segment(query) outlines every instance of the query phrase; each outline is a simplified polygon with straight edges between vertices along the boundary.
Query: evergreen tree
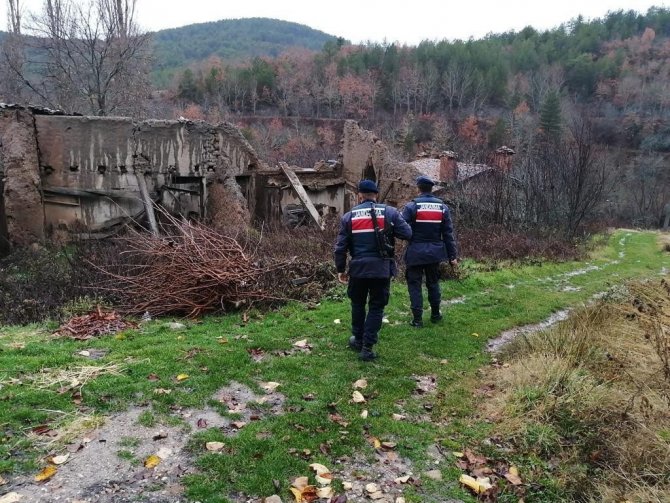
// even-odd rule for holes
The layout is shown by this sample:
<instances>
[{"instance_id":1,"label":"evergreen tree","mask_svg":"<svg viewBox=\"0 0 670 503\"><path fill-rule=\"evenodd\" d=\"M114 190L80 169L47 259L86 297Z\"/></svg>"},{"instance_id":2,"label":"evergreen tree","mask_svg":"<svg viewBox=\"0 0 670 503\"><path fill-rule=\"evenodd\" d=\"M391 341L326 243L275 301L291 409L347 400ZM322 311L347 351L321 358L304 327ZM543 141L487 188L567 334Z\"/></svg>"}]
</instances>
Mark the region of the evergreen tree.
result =
<instances>
[{"instance_id":1,"label":"evergreen tree","mask_svg":"<svg viewBox=\"0 0 670 503\"><path fill-rule=\"evenodd\" d=\"M562 120L560 98L558 93L556 90L552 90L546 96L540 110L540 125L543 132L548 136L556 136L560 133Z\"/></svg>"}]
</instances>

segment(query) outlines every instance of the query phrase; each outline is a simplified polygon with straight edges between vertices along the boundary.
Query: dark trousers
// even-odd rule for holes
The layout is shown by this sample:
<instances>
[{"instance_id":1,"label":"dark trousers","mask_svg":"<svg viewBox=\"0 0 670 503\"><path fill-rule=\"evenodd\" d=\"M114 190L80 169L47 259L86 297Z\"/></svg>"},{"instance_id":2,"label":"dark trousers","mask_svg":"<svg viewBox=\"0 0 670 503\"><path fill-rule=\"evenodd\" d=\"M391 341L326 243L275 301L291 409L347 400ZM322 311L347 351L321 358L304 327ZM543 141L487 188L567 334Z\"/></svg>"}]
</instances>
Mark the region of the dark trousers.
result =
<instances>
[{"instance_id":1,"label":"dark trousers","mask_svg":"<svg viewBox=\"0 0 670 503\"><path fill-rule=\"evenodd\" d=\"M439 263L426 264L414 266L408 266L406 269L406 279L410 299L410 303L413 314L420 314L423 310L423 300L422 285L423 278L424 274L427 288L429 304L433 310L439 310L441 295L439 284Z\"/></svg>"},{"instance_id":2,"label":"dark trousers","mask_svg":"<svg viewBox=\"0 0 670 503\"><path fill-rule=\"evenodd\" d=\"M352 335L364 345L370 347L378 342L378 333L382 325L384 307L388 304L390 292L390 278L356 278L350 277L348 284L348 296L351 300L352 316ZM366 314L366 305L368 309Z\"/></svg>"}]
</instances>

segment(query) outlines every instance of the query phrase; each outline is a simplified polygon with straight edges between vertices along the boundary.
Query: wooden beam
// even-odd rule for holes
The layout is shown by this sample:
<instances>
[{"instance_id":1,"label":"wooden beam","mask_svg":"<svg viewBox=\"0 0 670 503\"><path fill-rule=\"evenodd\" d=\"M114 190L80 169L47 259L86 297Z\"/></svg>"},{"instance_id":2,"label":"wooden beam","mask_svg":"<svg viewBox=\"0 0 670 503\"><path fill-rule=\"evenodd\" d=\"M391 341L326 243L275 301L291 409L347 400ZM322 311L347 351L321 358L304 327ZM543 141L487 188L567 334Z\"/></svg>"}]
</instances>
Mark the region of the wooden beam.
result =
<instances>
[{"instance_id":1,"label":"wooden beam","mask_svg":"<svg viewBox=\"0 0 670 503\"><path fill-rule=\"evenodd\" d=\"M146 182L144 173L136 170L135 174L143 201L151 232L158 237L159 232L153 206L153 201L151 200Z\"/></svg>"},{"instance_id":2,"label":"wooden beam","mask_svg":"<svg viewBox=\"0 0 670 503\"><path fill-rule=\"evenodd\" d=\"M319 214L297 176L293 170L284 162L280 162L279 165L282 170L288 179L301 202L303 203L312 219L322 231L324 228Z\"/></svg>"}]
</instances>

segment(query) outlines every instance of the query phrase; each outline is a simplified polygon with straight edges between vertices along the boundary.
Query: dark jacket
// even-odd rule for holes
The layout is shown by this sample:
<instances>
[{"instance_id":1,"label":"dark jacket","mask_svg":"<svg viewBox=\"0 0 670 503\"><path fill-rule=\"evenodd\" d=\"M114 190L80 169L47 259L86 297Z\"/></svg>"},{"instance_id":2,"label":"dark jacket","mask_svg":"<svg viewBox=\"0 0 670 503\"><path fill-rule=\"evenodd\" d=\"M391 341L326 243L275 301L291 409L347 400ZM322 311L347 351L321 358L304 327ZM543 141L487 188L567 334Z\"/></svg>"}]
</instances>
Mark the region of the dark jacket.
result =
<instances>
[{"instance_id":1,"label":"dark jacket","mask_svg":"<svg viewBox=\"0 0 670 503\"><path fill-rule=\"evenodd\" d=\"M437 263L448 260L453 260L457 258L457 248L449 209L444 202L428 193L423 193L405 206L402 212L403 218L411 225L413 234L405 254L405 262L409 266Z\"/></svg>"},{"instance_id":2,"label":"dark jacket","mask_svg":"<svg viewBox=\"0 0 670 503\"><path fill-rule=\"evenodd\" d=\"M387 278L395 275L396 271L395 259L382 258L375 235L373 223L371 216L372 201L364 201L342 217L334 252L336 268L339 274L346 271L347 254L351 255L349 266L349 276L356 278ZM381 204L375 204L375 211L378 227L384 230L391 239L397 238L407 240L411 238L412 232L410 227L395 208Z\"/></svg>"}]
</instances>

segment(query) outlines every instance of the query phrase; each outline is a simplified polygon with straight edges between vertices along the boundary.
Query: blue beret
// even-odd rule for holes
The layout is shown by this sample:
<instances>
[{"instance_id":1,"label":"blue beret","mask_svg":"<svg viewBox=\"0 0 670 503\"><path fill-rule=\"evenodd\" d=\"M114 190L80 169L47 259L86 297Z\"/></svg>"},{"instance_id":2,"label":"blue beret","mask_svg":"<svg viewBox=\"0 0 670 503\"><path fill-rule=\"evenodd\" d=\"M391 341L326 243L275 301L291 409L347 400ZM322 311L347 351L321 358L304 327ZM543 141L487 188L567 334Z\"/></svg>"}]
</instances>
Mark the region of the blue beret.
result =
<instances>
[{"instance_id":1,"label":"blue beret","mask_svg":"<svg viewBox=\"0 0 670 503\"><path fill-rule=\"evenodd\" d=\"M358 191L364 193L378 193L378 189L377 186L374 181L366 179L365 180L361 180L358 185Z\"/></svg>"},{"instance_id":2,"label":"blue beret","mask_svg":"<svg viewBox=\"0 0 670 503\"><path fill-rule=\"evenodd\" d=\"M416 180L416 184L419 185L428 185L432 186L436 183L429 178L430 177L424 176L419 176Z\"/></svg>"}]
</instances>

